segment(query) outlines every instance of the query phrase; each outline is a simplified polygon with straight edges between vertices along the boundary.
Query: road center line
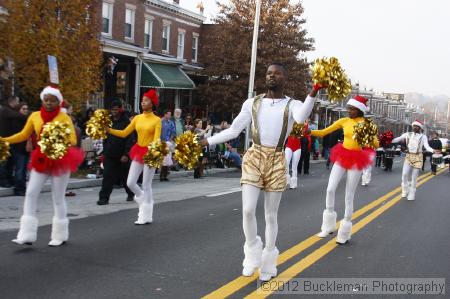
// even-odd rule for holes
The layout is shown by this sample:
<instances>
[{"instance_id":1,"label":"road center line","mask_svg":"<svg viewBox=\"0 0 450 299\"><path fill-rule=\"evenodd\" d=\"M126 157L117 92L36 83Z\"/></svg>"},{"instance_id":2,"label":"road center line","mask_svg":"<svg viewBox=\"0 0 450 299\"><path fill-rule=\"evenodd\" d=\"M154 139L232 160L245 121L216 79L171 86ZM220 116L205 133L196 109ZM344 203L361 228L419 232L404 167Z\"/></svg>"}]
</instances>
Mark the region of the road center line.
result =
<instances>
[{"instance_id":1,"label":"road center line","mask_svg":"<svg viewBox=\"0 0 450 299\"><path fill-rule=\"evenodd\" d=\"M272 280L273 284L281 287L282 285L292 279L337 247L336 238L332 239L295 264L287 269ZM401 194L399 194L391 200L368 215L354 225L352 229L352 235L356 233L397 203L402 199ZM261 298L265 298L272 294L275 291L269 290L265 291L260 288L245 297L246 299ZM429 175L418 183L417 184L417 188L435 176ZM438 175L444 171L443 169L436 174Z\"/></svg>"}]
</instances>

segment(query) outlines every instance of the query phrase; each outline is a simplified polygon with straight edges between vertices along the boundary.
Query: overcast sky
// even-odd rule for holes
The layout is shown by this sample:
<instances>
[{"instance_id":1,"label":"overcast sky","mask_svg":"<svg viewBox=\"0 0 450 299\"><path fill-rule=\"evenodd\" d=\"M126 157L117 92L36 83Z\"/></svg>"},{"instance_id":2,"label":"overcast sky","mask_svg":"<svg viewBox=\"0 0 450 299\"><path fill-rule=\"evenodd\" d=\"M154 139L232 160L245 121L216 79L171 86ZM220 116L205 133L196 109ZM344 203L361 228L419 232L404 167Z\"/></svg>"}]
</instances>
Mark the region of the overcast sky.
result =
<instances>
[{"instance_id":1,"label":"overcast sky","mask_svg":"<svg viewBox=\"0 0 450 299\"><path fill-rule=\"evenodd\" d=\"M450 94L450 0L301 0L305 11L304 15L309 36L315 39L315 51L306 54L309 60L324 56L337 56L353 82L360 82L361 87L373 88L377 91L394 92L417 92L429 95ZM217 13L216 0L203 0L206 16L211 17ZM180 5L195 11L198 0L181 0Z\"/></svg>"}]
</instances>

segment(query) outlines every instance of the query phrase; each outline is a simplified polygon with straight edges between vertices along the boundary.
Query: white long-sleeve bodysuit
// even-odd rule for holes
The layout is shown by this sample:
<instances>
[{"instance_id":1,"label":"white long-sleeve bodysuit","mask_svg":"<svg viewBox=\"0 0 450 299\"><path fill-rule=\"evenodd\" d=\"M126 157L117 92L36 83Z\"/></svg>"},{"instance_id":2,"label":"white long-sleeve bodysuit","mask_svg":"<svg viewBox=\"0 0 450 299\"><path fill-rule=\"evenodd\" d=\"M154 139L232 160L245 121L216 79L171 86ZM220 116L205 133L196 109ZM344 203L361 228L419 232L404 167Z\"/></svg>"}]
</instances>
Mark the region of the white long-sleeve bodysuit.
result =
<instances>
[{"instance_id":1,"label":"white long-sleeve bodysuit","mask_svg":"<svg viewBox=\"0 0 450 299\"><path fill-rule=\"evenodd\" d=\"M290 98L286 97L283 99L262 98L257 116L258 125L261 145L269 147L276 147L278 143L282 129L284 110ZM208 144L219 144L235 138L252 122L252 109L254 98L246 100L243 105L241 111L235 119L229 128L212 137L208 138ZM302 124L310 114L314 104L315 98L308 96L304 102L296 100L291 101L289 109L288 129L286 136L289 136L293 126L294 121Z\"/></svg>"}]
</instances>

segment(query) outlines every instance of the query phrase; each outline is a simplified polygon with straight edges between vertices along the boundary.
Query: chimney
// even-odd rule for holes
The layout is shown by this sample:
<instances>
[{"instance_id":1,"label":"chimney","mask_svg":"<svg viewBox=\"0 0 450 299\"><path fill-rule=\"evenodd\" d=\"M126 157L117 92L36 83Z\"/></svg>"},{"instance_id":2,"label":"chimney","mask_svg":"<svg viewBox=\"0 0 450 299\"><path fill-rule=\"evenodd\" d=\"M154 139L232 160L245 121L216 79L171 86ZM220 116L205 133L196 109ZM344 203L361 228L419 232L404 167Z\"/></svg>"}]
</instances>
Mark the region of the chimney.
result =
<instances>
[{"instance_id":1,"label":"chimney","mask_svg":"<svg viewBox=\"0 0 450 299\"><path fill-rule=\"evenodd\" d=\"M173 4L179 5L180 0L173 0Z\"/></svg>"}]
</instances>

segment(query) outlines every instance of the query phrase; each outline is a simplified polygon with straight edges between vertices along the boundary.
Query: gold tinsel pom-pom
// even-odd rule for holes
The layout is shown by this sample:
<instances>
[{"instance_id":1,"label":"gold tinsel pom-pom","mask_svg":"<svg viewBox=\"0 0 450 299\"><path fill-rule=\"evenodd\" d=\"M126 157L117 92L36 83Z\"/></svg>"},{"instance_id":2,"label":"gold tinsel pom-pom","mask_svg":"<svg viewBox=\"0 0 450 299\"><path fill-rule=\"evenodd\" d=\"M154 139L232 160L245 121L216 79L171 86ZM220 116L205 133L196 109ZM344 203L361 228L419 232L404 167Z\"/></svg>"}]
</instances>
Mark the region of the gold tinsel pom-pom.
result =
<instances>
[{"instance_id":1,"label":"gold tinsel pom-pom","mask_svg":"<svg viewBox=\"0 0 450 299\"><path fill-rule=\"evenodd\" d=\"M357 142L360 147L373 147L373 145L374 141L378 134L378 128L375 123L371 120L366 118L365 121L358 123L354 126L354 132L353 139Z\"/></svg>"},{"instance_id":2,"label":"gold tinsel pom-pom","mask_svg":"<svg viewBox=\"0 0 450 299\"><path fill-rule=\"evenodd\" d=\"M176 146L175 151L175 155L174 157L177 162L185 168L192 169L196 167L199 161L199 159L202 155L202 150L201 146L198 142L197 136L191 131L187 131L175 139Z\"/></svg>"},{"instance_id":3,"label":"gold tinsel pom-pom","mask_svg":"<svg viewBox=\"0 0 450 299\"><path fill-rule=\"evenodd\" d=\"M0 162L6 161L10 155L9 150L10 147L8 142L4 141L4 139L0 137Z\"/></svg>"},{"instance_id":4,"label":"gold tinsel pom-pom","mask_svg":"<svg viewBox=\"0 0 450 299\"><path fill-rule=\"evenodd\" d=\"M294 122L294 124L292 130L290 134L292 136L299 137L299 138L303 136L304 127L304 123L300 124L301 123Z\"/></svg>"},{"instance_id":5,"label":"gold tinsel pom-pom","mask_svg":"<svg viewBox=\"0 0 450 299\"><path fill-rule=\"evenodd\" d=\"M351 84L340 64L337 58L333 57L327 58L325 57L320 59L316 59L314 63L311 68L312 72L312 79L315 84L318 83L322 85L327 86L328 93L328 97L330 101L335 102L344 100L350 93L352 89Z\"/></svg>"},{"instance_id":6,"label":"gold tinsel pom-pom","mask_svg":"<svg viewBox=\"0 0 450 299\"><path fill-rule=\"evenodd\" d=\"M112 122L109 113L109 111L104 109L99 109L94 112L93 116L89 119L86 125L86 134L91 138L95 140L104 139L106 139L107 135L106 128L112 126Z\"/></svg>"},{"instance_id":7,"label":"gold tinsel pom-pom","mask_svg":"<svg viewBox=\"0 0 450 299\"><path fill-rule=\"evenodd\" d=\"M67 152L68 148L70 145L70 140L71 130L68 124L56 121L54 122L50 122L45 124L41 133L40 138L39 144L41 152L46 155L49 159L56 160L62 158Z\"/></svg>"},{"instance_id":8,"label":"gold tinsel pom-pom","mask_svg":"<svg viewBox=\"0 0 450 299\"><path fill-rule=\"evenodd\" d=\"M169 148L166 142L158 140L151 143L148 147L148 152L144 155L143 159L144 163L148 165L150 167L156 168L160 168L162 163L165 156L169 154Z\"/></svg>"}]
</instances>

